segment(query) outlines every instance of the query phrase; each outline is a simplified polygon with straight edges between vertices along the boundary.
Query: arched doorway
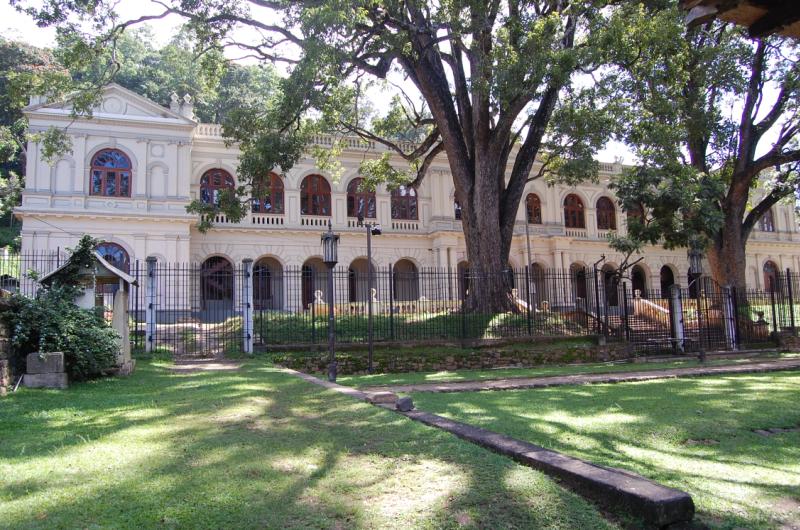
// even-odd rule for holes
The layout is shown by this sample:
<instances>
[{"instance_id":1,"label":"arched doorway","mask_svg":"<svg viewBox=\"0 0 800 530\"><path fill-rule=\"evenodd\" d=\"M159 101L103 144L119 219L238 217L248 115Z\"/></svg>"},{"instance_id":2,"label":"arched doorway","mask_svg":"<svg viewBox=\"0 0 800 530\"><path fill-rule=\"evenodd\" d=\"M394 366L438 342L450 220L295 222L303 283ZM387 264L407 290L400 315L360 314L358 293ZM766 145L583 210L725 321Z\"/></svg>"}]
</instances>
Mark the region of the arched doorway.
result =
<instances>
[{"instance_id":1,"label":"arched doorway","mask_svg":"<svg viewBox=\"0 0 800 530\"><path fill-rule=\"evenodd\" d=\"M585 267L581 264L577 263L573 263L570 267L570 274L573 285L573 290L575 298L578 299L586 300L587 296L587 276Z\"/></svg>"},{"instance_id":2,"label":"arched doorway","mask_svg":"<svg viewBox=\"0 0 800 530\"><path fill-rule=\"evenodd\" d=\"M276 310L283 309L284 305L283 286L283 269L280 263L274 258L266 257L258 260L253 268L253 288L254 308L257 310Z\"/></svg>"},{"instance_id":3,"label":"arched doorway","mask_svg":"<svg viewBox=\"0 0 800 530\"><path fill-rule=\"evenodd\" d=\"M368 296L369 290L368 261L364 258L358 258L351 263L348 270L348 300L351 302L365 302L369 300ZM374 274L374 265L373 267L373 276Z\"/></svg>"},{"instance_id":4,"label":"arched doorway","mask_svg":"<svg viewBox=\"0 0 800 530\"><path fill-rule=\"evenodd\" d=\"M635 265L632 269L631 273L631 277L633 293L635 295L636 292L639 291L641 297L647 298L647 278L645 270L639 265Z\"/></svg>"},{"instance_id":5,"label":"arched doorway","mask_svg":"<svg viewBox=\"0 0 800 530\"><path fill-rule=\"evenodd\" d=\"M609 307L615 307L619 305L619 284L616 275L616 269L613 265L607 264L601 269L602 275L604 295L606 296L607 302Z\"/></svg>"},{"instance_id":6,"label":"arched doorway","mask_svg":"<svg viewBox=\"0 0 800 530\"><path fill-rule=\"evenodd\" d=\"M419 281L417 268L415 264L409 260L405 259L401 259L393 265L393 276L394 300L410 301L419 299Z\"/></svg>"},{"instance_id":7,"label":"arched doorway","mask_svg":"<svg viewBox=\"0 0 800 530\"><path fill-rule=\"evenodd\" d=\"M543 301L550 301L546 292L545 273L543 266L537 263L533 263L530 267L530 279L532 290L531 295L532 303L535 308L540 308Z\"/></svg>"},{"instance_id":8,"label":"arched doorway","mask_svg":"<svg viewBox=\"0 0 800 530\"><path fill-rule=\"evenodd\" d=\"M202 308L205 314L205 320L215 321L225 319L233 308L234 296L234 289L233 266L228 259L218 256L212 256L204 261L201 267L201 292Z\"/></svg>"},{"instance_id":9,"label":"arched doorway","mask_svg":"<svg viewBox=\"0 0 800 530\"><path fill-rule=\"evenodd\" d=\"M303 308L308 309L315 299L315 291L322 291L322 298L327 304L328 300L326 275L327 277L327 271L324 262L319 258L310 258L303 264L301 274L301 287Z\"/></svg>"},{"instance_id":10,"label":"arched doorway","mask_svg":"<svg viewBox=\"0 0 800 530\"><path fill-rule=\"evenodd\" d=\"M675 284L674 274L672 268L666 265L663 265L660 270L660 288L662 297L666 297L670 295L670 290L671 286Z\"/></svg>"},{"instance_id":11,"label":"arched doorway","mask_svg":"<svg viewBox=\"0 0 800 530\"><path fill-rule=\"evenodd\" d=\"M766 261L763 267L764 289L771 292L781 292L781 279L778 267L773 261Z\"/></svg>"}]
</instances>

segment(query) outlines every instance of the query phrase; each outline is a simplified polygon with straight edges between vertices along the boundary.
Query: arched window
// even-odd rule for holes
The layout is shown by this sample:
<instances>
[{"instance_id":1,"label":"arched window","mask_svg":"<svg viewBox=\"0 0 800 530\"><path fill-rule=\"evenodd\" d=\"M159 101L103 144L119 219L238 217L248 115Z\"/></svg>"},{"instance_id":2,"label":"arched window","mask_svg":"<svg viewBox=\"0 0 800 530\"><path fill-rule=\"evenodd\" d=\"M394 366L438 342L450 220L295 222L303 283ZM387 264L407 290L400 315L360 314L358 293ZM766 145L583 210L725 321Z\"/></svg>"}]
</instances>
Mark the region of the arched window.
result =
<instances>
[{"instance_id":1,"label":"arched window","mask_svg":"<svg viewBox=\"0 0 800 530\"><path fill-rule=\"evenodd\" d=\"M202 176L200 182L200 199L204 204L219 205L221 193L225 190L233 190L235 185L233 177L225 170L218 168L207 170Z\"/></svg>"},{"instance_id":2,"label":"arched window","mask_svg":"<svg viewBox=\"0 0 800 530\"><path fill-rule=\"evenodd\" d=\"M530 224L542 224L542 217L541 202L539 196L533 193L527 195L526 200L526 206L527 222Z\"/></svg>"},{"instance_id":3,"label":"arched window","mask_svg":"<svg viewBox=\"0 0 800 530\"><path fill-rule=\"evenodd\" d=\"M352 180L347 187L347 216L356 218L360 217L373 219L376 218L376 199L375 192L362 189L363 179L359 177Z\"/></svg>"},{"instance_id":4,"label":"arched window","mask_svg":"<svg viewBox=\"0 0 800 530\"><path fill-rule=\"evenodd\" d=\"M766 232L775 232L775 227L773 213L771 209L768 209L762 216L759 221L759 230Z\"/></svg>"},{"instance_id":5,"label":"arched window","mask_svg":"<svg viewBox=\"0 0 800 530\"><path fill-rule=\"evenodd\" d=\"M781 279L779 270L776 264L772 261L768 261L763 265L764 285L765 290L777 292L781 290Z\"/></svg>"},{"instance_id":6,"label":"arched window","mask_svg":"<svg viewBox=\"0 0 800 530\"><path fill-rule=\"evenodd\" d=\"M130 272L130 258L126 250L118 244L111 242L103 242L97 246L96 251L110 264L120 270L126 272Z\"/></svg>"},{"instance_id":7,"label":"arched window","mask_svg":"<svg viewBox=\"0 0 800 530\"><path fill-rule=\"evenodd\" d=\"M284 214L284 187L282 179L275 172L270 172L268 179L264 178L254 186L253 190L252 207L252 213Z\"/></svg>"},{"instance_id":8,"label":"arched window","mask_svg":"<svg viewBox=\"0 0 800 530\"><path fill-rule=\"evenodd\" d=\"M456 200L454 202L454 219L457 220L461 220L462 218L462 207L459 202Z\"/></svg>"},{"instance_id":9,"label":"arched window","mask_svg":"<svg viewBox=\"0 0 800 530\"><path fill-rule=\"evenodd\" d=\"M412 220L418 220L417 198L416 191L412 188L401 185L396 189L391 191L391 219Z\"/></svg>"},{"instance_id":10,"label":"arched window","mask_svg":"<svg viewBox=\"0 0 800 530\"><path fill-rule=\"evenodd\" d=\"M576 194L569 194L564 201L564 216L566 228L585 228L585 221L584 206L582 201Z\"/></svg>"},{"instance_id":11,"label":"arched window","mask_svg":"<svg viewBox=\"0 0 800 530\"><path fill-rule=\"evenodd\" d=\"M91 170L90 194L111 197L130 197L132 185L132 165L130 159L122 151L115 149L103 149L95 154L91 162Z\"/></svg>"},{"instance_id":12,"label":"arched window","mask_svg":"<svg viewBox=\"0 0 800 530\"><path fill-rule=\"evenodd\" d=\"M323 176L314 174L305 177L301 184L301 215L331 216L331 189L329 183Z\"/></svg>"},{"instance_id":13,"label":"arched window","mask_svg":"<svg viewBox=\"0 0 800 530\"><path fill-rule=\"evenodd\" d=\"M596 206L597 214L597 221L598 229L605 230L616 230L616 214L613 202L608 197L601 197L597 202Z\"/></svg>"}]
</instances>

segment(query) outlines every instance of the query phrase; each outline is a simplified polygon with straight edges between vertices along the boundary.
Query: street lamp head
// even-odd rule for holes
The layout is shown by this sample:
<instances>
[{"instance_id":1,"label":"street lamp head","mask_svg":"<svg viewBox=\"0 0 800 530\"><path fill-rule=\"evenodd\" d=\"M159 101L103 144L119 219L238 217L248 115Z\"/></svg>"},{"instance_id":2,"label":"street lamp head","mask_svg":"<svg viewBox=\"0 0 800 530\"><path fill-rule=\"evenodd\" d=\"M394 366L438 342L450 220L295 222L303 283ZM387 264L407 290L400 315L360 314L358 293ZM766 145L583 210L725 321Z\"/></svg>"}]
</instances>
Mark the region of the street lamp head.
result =
<instances>
[{"instance_id":1,"label":"street lamp head","mask_svg":"<svg viewBox=\"0 0 800 530\"><path fill-rule=\"evenodd\" d=\"M363 212L359 212L357 216L357 226L361 227L364 223L364 216Z\"/></svg>"},{"instance_id":2,"label":"street lamp head","mask_svg":"<svg viewBox=\"0 0 800 530\"><path fill-rule=\"evenodd\" d=\"M338 249L339 235L332 232L332 222L329 219L328 227L328 231L322 234L321 239L323 250L323 262L329 267L335 266L338 261Z\"/></svg>"}]
</instances>

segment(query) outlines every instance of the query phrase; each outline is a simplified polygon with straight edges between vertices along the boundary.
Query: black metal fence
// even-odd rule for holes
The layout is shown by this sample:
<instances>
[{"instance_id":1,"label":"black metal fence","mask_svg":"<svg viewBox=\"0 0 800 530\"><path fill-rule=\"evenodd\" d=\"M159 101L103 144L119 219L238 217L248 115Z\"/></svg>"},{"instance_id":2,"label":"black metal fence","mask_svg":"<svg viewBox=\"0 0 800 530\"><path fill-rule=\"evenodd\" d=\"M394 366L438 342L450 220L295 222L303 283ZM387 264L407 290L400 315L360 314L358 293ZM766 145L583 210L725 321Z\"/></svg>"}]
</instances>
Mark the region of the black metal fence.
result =
<instances>
[{"instance_id":1,"label":"black metal fence","mask_svg":"<svg viewBox=\"0 0 800 530\"><path fill-rule=\"evenodd\" d=\"M367 272L337 266L333 271L333 293L328 293L327 269L306 267L272 271L268 269L254 270L253 278L255 337L256 345L261 347L326 342L328 331L328 303L333 302L336 341L345 343L367 341L371 298L374 341L401 341L488 339L531 336L578 336L592 334L586 312L586 299L577 295L589 288L588 277L577 278L561 271L543 271L534 278L526 269L481 275L464 271L428 268L417 270L397 269L389 266L373 270L371 283ZM490 300L481 298L470 300L469 312L462 310L474 290L478 290L480 281L501 287L507 311L494 310Z\"/></svg>"},{"instance_id":2,"label":"black metal fence","mask_svg":"<svg viewBox=\"0 0 800 530\"><path fill-rule=\"evenodd\" d=\"M665 294L656 290L634 291L629 281L617 282L612 275L593 269L556 270L533 267L481 275L468 270L420 269L400 265L377 268L372 271L343 267L333 268L333 291L328 286L328 271L322 263L301 267L260 266L249 263L232 264L224 258L211 258L202 264L135 261L124 266L136 281L129 298L129 318L133 347L142 350L161 349L180 356L223 355L251 348L264 350L327 343L329 303L333 306L336 343L366 343L371 315L374 342L468 341L478 339L600 336L630 343L634 352L683 353L760 346L772 341L776 332L796 332L800 319L800 304L795 299L800 289L800 275L787 271L766 290L725 290L706 277L684 289L675 287ZM60 252L0 255L0 288L32 297L39 287L37 279L61 265L67 256ZM100 286L96 303L110 308L114 286ZM501 293L502 309L477 293L484 293L490 288Z\"/></svg>"}]
</instances>

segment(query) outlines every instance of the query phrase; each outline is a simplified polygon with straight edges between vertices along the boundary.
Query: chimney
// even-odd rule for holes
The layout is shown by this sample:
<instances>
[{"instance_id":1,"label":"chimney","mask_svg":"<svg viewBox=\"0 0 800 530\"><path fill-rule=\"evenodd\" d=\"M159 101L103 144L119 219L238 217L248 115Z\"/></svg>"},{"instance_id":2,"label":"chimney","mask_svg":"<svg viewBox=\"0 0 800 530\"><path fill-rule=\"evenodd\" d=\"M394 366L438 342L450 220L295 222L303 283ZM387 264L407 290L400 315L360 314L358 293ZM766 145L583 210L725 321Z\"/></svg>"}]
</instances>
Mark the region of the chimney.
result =
<instances>
[{"instance_id":1,"label":"chimney","mask_svg":"<svg viewBox=\"0 0 800 530\"><path fill-rule=\"evenodd\" d=\"M29 99L29 104L32 105L46 104L48 99L46 95L31 95Z\"/></svg>"},{"instance_id":2,"label":"chimney","mask_svg":"<svg viewBox=\"0 0 800 530\"><path fill-rule=\"evenodd\" d=\"M180 112L182 116L191 120L195 119L193 108L193 98L189 94L185 94L183 98L183 102Z\"/></svg>"},{"instance_id":3,"label":"chimney","mask_svg":"<svg viewBox=\"0 0 800 530\"><path fill-rule=\"evenodd\" d=\"M179 113L180 111L180 107L179 96L174 91L170 96L170 103L169 107L172 112Z\"/></svg>"}]
</instances>

